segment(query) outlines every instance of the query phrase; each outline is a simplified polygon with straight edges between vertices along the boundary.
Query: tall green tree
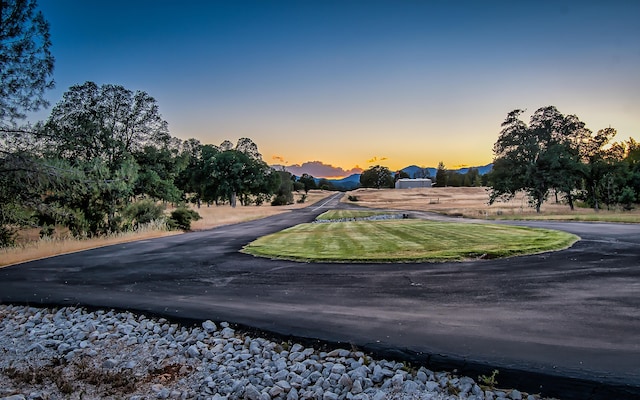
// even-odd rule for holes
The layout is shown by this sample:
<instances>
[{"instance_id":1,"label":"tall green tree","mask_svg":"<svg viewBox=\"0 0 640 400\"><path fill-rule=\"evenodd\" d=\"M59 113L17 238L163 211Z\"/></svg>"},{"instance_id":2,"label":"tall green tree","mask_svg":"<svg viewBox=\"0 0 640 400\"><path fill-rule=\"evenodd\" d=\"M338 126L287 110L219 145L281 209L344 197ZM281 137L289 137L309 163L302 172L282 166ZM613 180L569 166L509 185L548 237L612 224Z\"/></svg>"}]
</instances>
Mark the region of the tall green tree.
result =
<instances>
[{"instance_id":1,"label":"tall green tree","mask_svg":"<svg viewBox=\"0 0 640 400\"><path fill-rule=\"evenodd\" d=\"M229 201L232 207L236 207L238 196L243 204L247 204L251 196L263 198L259 195L273 193L274 186L273 170L263 161L252 158L248 155L238 150L225 150L204 161L205 171L210 171L206 179L210 179L210 191L205 191L204 196L206 201Z\"/></svg>"},{"instance_id":2,"label":"tall green tree","mask_svg":"<svg viewBox=\"0 0 640 400\"><path fill-rule=\"evenodd\" d=\"M294 202L293 190L294 188L294 180L292 174L287 171L283 170L275 171L278 176L277 182L279 183L275 192L275 196L271 204L273 206L279 206L293 204Z\"/></svg>"},{"instance_id":3,"label":"tall green tree","mask_svg":"<svg viewBox=\"0 0 640 400\"><path fill-rule=\"evenodd\" d=\"M182 193L175 183L181 171L185 169L189 160L186 153L179 154L178 149L172 149L168 147L159 148L152 146L145 146L142 150L134 153L135 160L139 167L138 179L136 181L134 193L137 195L148 196L154 199L172 202L177 202L182 198Z\"/></svg>"},{"instance_id":4,"label":"tall green tree","mask_svg":"<svg viewBox=\"0 0 640 400\"><path fill-rule=\"evenodd\" d=\"M0 0L0 247L13 244L17 228L30 222L29 210L38 204L42 191L60 175L55 169L48 168L34 151L33 126L18 126L29 112L36 111L49 104L44 97L45 91L54 87L53 76L54 58L50 51L51 43L48 23L41 12L37 10L37 2L33 0Z\"/></svg>"},{"instance_id":5,"label":"tall green tree","mask_svg":"<svg viewBox=\"0 0 640 400\"><path fill-rule=\"evenodd\" d=\"M24 119L27 112L35 111L49 104L44 97L45 90L53 88L54 84L52 77L54 65L54 58L50 51L51 43L49 29L49 25L41 11L37 11L37 0L0 0L0 128L4 129L17 120Z\"/></svg>"},{"instance_id":6,"label":"tall green tree","mask_svg":"<svg viewBox=\"0 0 640 400\"><path fill-rule=\"evenodd\" d=\"M304 173L298 178L298 182L302 183L305 193L306 194L310 191L308 190L316 189L317 185L314 177L309 174L305 173Z\"/></svg>"},{"instance_id":7,"label":"tall green tree","mask_svg":"<svg viewBox=\"0 0 640 400\"><path fill-rule=\"evenodd\" d=\"M160 147L168 145L171 139L168 129L168 125L159 112L159 106L153 97L142 91L134 92L119 85L108 84L99 86L92 82L87 82L81 85L75 85L63 94L63 99L55 105L45 125L45 136L52 154L60 158L84 161L100 158L106 160L110 168L119 168L120 161L137 151L142 151L145 146L151 145Z\"/></svg>"},{"instance_id":8,"label":"tall green tree","mask_svg":"<svg viewBox=\"0 0 640 400\"><path fill-rule=\"evenodd\" d=\"M531 117L529 126L519 119L524 110L515 110L509 113L503 123L499 138L494 145L494 164L490 179L490 203L501 198L511 198L520 190L524 190L538 213L552 188L558 189L571 196L580 178L580 157L579 148L588 133L583 124L574 116L565 116L552 106L539 108Z\"/></svg>"},{"instance_id":9,"label":"tall green tree","mask_svg":"<svg viewBox=\"0 0 640 400\"><path fill-rule=\"evenodd\" d=\"M609 203L612 198L611 193L616 173L620 171L621 167L621 155L619 150L613 150L607 147L618 132L612 128L600 129L595 135L590 136L583 146L581 154L585 163L584 178L587 195L587 200L595 210L599 210L601 202Z\"/></svg>"},{"instance_id":10,"label":"tall green tree","mask_svg":"<svg viewBox=\"0 0 640 400\"><path fill-rule=\"evenodd\" d=\"M440 161L437 168L436 173L436 186L440 187L444 187L448 185L448 179L447 170L443 162L441 161Z\"/></svg>"},{"instance_id":11,"label":"tall green tree","mask_svg":"<svg viewBox=\"0 0 640 400\"><path fill-rule=\"evenodd\" d=\"M388 167L376 165L363 172L360 177L360 183L362 187L369 188L394 188L394 182L392 174Z\"/></svg>"}]
</instances>

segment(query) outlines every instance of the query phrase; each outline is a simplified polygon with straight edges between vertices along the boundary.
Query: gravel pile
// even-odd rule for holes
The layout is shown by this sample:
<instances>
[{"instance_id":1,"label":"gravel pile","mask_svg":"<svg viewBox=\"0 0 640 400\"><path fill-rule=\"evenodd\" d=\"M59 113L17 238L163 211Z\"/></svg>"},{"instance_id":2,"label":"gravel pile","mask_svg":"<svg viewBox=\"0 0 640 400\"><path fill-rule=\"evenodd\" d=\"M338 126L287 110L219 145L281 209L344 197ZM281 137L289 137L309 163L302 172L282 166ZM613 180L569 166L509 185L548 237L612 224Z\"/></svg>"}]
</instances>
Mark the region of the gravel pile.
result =
<instances>
[{"instance_id":1,"label":"gravel pile","mask_svg":"<svg viewBox=\"0 0 640 400\"><path fill-rule=\"evenodd\" d=\"M236 332L229 324L206 321L199 326L184 326L159 318L151 318L129 312L99 311L90 312L82 308L38 308L0 304L0 399L90 399L94 398L165 399L248 399L252 400L287 399L364 399L535 399L540 398L513 390L503 391L481 387L471 378L454 376L445 372L433 372L423 367L417 370L393 361L375 360L356 350L339 349L322 351L292 343L278 343Z\"/></svg>"}]
</instances>

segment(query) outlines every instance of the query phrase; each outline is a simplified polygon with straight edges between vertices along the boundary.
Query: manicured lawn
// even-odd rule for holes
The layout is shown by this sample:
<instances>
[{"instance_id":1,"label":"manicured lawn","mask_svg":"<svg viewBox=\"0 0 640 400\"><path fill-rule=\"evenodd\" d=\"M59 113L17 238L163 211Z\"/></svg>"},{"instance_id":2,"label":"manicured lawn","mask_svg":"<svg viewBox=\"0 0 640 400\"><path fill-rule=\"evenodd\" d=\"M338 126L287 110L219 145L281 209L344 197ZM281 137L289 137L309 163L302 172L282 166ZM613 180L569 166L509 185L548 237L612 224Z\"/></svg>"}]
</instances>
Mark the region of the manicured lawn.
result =
<instances>
[{"instance_id":1,"label":"manicured lawn","mask_svg":"<svg viewBox=\"0 0 640 400\"><path fill-rule=\"evenodd\" d=\"M494 258L536 253L566 248L579 239L577 236L558 231L499 225L439 222L419 220L392 220L388 221L368 221L302 224L271 235L260 238L246 246L244 252L260 256L306 261L345 262L402 262L463 260L483 258Z\"/></svg>"}]
</instances>

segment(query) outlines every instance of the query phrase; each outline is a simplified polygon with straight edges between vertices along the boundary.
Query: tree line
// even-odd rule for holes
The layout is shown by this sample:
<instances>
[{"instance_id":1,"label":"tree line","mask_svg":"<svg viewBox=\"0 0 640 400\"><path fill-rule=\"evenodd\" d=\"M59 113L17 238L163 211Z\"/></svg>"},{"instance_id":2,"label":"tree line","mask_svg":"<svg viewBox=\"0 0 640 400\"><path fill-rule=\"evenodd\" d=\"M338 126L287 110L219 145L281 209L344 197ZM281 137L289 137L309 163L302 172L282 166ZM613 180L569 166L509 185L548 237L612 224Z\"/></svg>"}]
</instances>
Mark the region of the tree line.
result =
<instances>
[{"instance_id":1,"label":"tree line","mask_svg":"<svg viewBox=\"0 0 640 400\"><path fill-rule=\"evenodd\" d=\"M612 142L617 133L614 128L608 127L593 133L576 115L563 115L552 105L535 110L527 125L520 117L524 111L518 109L508 113L493 149L495 158L492 171L489 175L490 203L503 199L509 199L522 190L526 193L532 206L539 212L544 202L553 194L560 200L564 200L572 210L578 200L597 210L606 207L621 206L625 209L631 209L640 196L640 144L632 138L622 142Z\"/></svg>"},{"instance_id":2,"label":"tree line","mask_svg":"<svg viewBox=\"0 0 640 400\"><path fill-rule=\"evenodd\" d=\"M33 124L25 123L27 114L49 106L43 94L54 86L53 71L55 60L50 50L51 42L48 23L37 7L37 0L1 0L0 8L0 248L14 243L17 230L24 227L41 227L41 235L50 235L55 226L66 226L74 236L91 236L122 231L163 216L162 201L176 204L195 203L261 204L272 199L274 205L292 203L294 180L286 171L275 171L263 161L256 145L249 138L241 138L235 146L227 140L218 146L200 143L196 138L182 141L170 135L167 122L162 118L156 100L144 91L133 91L119 85L99 85L89 82L72 86L52 109L47 119ZM171 226L185 228L198 215L186 207L172 212Z\"/></svg>"},{"instance_id":3,"label":"tree line","mask_svg":"<svg viewBox=\"0 0 640 400\"><path fill-rule=\"evenodd\" d=\"M431 177L429 169L426 168L417 170L412 177L406 172L401 170L394 173L388 167L376 165L364 171L360 177L360 187L369 188L394 188L397 180L407 178L423 178L432 179L434 186L441 187L473 187L486 186L488 182L488 175L480 175L480 171L476 168L470 168L464 173L447 169L443 162L439 162L435 177Z\"/></svg>"},{"instance_id":4,"label":"tree line","mask_svg":"<svg viewBox=\"0 0 640 400\"><path fill-rule=\"evenodd\" d=\"M180 204L190 203L201 204L259 205L272 200L274 205L292 204L294 185L300 184L305 190L304 179L300 183L286 171L276 171L264 162L256 144L250 138L240 138L236 144L226 141L219 145L203 144L197 139L180 140L169 135L168 124L161 117L157 102L145 92L129 90L119 85L96 85L93 81L71 87L54 107L46 121L18 129L4 130L0 163L0 183L3 188L0 198L0 223L2 227L2 244L11 244L17 228L25 226L66 226L75 236L92 236L132 229L137 223L150 221L149 215L160 217L162 213L158 202ZM139 202L144 199L148 200L142 208Z\"/></svg>"}]
</instances>

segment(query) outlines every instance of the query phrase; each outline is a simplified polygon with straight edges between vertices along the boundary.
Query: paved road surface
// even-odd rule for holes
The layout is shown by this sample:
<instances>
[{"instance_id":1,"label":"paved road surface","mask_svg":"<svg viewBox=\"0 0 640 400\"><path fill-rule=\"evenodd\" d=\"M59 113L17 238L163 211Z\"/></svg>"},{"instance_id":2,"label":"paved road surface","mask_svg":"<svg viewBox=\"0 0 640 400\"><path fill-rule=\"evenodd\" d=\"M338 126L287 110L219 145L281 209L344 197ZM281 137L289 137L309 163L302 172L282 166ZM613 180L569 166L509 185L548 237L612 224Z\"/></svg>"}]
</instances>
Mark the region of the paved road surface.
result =
<instances>
[{"instance_id":1,"label":"paved road surface","mask_svg":"<svg viewBox=\"0 0 640 400\"><path fill-rule=\"evenodd\" d=\"M640 225L536 222L527 225L559 229L578 234L583 239L566 251L499 260L429 264L315 264L261 259L237 252L241 247L259 236L310 220L327 209L338 206L337 198L317 205L260 220L193 233L106 247L0 269L0 302L57 305L77 305L124 308L177 318L224 320L279 334L347 343L385 355L417 360L435 367L454 367L471 374L496 368L500 369L499 383L524 386L525 390L570 398L640 398Z\"/></svg>"}]
</instances>

